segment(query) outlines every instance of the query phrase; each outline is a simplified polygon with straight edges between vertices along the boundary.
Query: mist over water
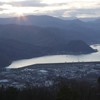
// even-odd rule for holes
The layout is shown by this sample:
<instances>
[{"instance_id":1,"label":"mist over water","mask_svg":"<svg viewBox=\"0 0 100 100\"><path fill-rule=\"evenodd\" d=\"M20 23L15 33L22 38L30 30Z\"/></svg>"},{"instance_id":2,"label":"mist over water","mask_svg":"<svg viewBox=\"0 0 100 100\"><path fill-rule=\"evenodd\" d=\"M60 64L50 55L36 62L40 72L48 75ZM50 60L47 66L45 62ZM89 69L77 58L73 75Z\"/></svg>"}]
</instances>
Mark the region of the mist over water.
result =
<instances>
[{"instance_id":1,"label":"mist over water","mask_svg":"<svg viewBox=\"0 0 100 100\"><path fill-rule=\"evenodd\" d=\"M52 55L40 57L28 59L25 59L17 61L13 61L12 64L7 67L8 68L18 68L25 67L31 65L39 64L54 63L63 63L67 62L65 63L72 62L85 62L96 61L100 61L100 44L96 44L98 45L91 45L91 47L98 50L98 52L93 53L89 54L75 55Z\"/></svg>"}]
</instances>

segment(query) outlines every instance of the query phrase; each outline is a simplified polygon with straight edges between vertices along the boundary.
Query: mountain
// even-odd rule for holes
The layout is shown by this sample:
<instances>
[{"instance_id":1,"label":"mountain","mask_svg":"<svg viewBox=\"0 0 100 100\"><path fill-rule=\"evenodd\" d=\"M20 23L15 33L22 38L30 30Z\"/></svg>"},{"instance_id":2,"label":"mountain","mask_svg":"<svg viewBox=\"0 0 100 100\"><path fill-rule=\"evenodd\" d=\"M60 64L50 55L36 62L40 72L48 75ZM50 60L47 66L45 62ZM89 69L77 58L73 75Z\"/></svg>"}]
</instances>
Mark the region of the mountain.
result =
<instances>
[{"instance_id":1,"label":"mountain","mask_svg":"<svg viewBox=\"0 0 100 100\"><path fill-rule=\"evenodd\" d=\"M70 41L67 45L67 50L65 50L69 53L75 53L79 54L90 53L97 52L97 50L92 49L88 44L81 40L74 40Z\"/></svg>"},{"instance_id":2,"label":"mountain","mask_svg":"<svg viewBox=\"0 0 100 100\"><path fill-rule=\"evenodd\" d=\"M28 16L24 16L23 18L23 16L19 18L15 17L9 18L0 18L0 24L10 24L25 25L30 25L42 27L54 27L58 28L56 27L66 29L67 27L73 25L73 23L76 24L80 24L78 23L83 24L85 23L83 22L82 21L78 19L72 20L63 20L55 17L44 15L39 16L37 15L32 15Z\"/></svg>"},{"instance_id":3,"label":"mountain","mask_svg":"<svg viewBox=\"0 0 100 100\"><path fill-rule=\"evenodd\" d=\"M6 56L3 52L0 52L0 68L5 67L11 64L12 60L10 59L8 58L10 57ZM3 54L2 55L2 53L3 53Z\"/></svg>"},{"instance_id":4,"label":"mountain","mask_svg":"<svg viewBox=\"0 0 100 100\"><path fill-rule=\"evenodd\" d=\"M95 43L96 42L100 41L99 37L100 37L99 31L97 31L97 32L91 29L91 30L87 28L75 26L74 26L73 30L72 28L70 29L64 29L52 27L47 27L45 28L33 26L17 25L12 25L14 24L10 25L10 24L8 25L0 25L0 37L3 38L11 39L19 41L24 42L38 46L46 47L50 46L48 47L54 47L58 45L60 47L62 45L64 45L69 42L67 41L74 40L83 40L90 43L93 42Z\"/></svg>"},{"instance_id":5,"label":"mountain","mask_svg":"<svg viewBox=\"0 0 100 100\"><path fill-rule=\"evenodd\" d=\"M55 36L57 40L57 41L61 39L57 39L59 36L59 34L61 38L63 37L65 42L66 42L65 39L68 41L71 40L83 40L89 43L100 43L100 38L99 40L100 34L100 21L99 19L94 21L88 22L82 22L82 21L78 19L70 20L64 20L54 17L43 15L40 16L36 15L29 15L31 16L26 16L19 18L15 17L11 18L0 18L0 38L2 34L3 37L7 37L6 34L11 34L10 35L10 36L8 35L8 38L16 38L13 36L18 36L16 37L19 41L21 38L23 42L23 39L30 41L35 43L36 41L39 42L40 40L40 43L37 44L39 44L43 43L44 44L47 42L47 45L49 45L47 41L44 43L41 41L45 41L43 40L47 39L49 41L52 39L50 38L51 36L53 40ZM28 39L28 37L33 38L31 37L35 37L36 38L30 39ZM24 36L21 35L25 34L24 35ZM29 36L26 36L28 35L29 33ZM55 35L54 37L52 36ZM46 38L44 37L46 36ZM49 40L48 38L49 36ZM38 39L39 41L37 41ZM55 43L54 41L53 43ZM19 35L16 35L17 34Z\"/></svg>"},{"instance_id":6,"label":"mountain","mask_svg":"<svg viewBox=\"0 0 100 100\"><path fill-rule=\"evenodd\" d=\"M4 18L0 18L0 24L2 25L7 24L11 24L26 25L30 25L42 27L54 27L58 28L56 27L65 29L67 28L68 30L70 25L70 27L73 27L73 25L78 26L82 26L87 27L88 25L91 26L95 23L99 23L100 25L100 18L98 18L94 20L94 19L91 21L85 21L87 22L82 21L82 19L79 19L78 18L70 20L65 20L55 17L44 15L27 15L29 16L14 17ZM84 20L86 18L83 19Z\"/></svg>"},{"instance_id":7,"label":"mountain","mask_svg":"<svg viewBox=\"0 0 100 100\"><path fill-rule=\"evenodd\" d=\"M56 28L42 28L33 26L29 26L13 25L1 25L0 28L0 37L4 38L11 39L19 41L24 42L38 46L47 47L53 46L61 44L65 44L67 40L66 38L67 38L65 33L66 33L64 30Z\"/></svg>"}]
</instances>

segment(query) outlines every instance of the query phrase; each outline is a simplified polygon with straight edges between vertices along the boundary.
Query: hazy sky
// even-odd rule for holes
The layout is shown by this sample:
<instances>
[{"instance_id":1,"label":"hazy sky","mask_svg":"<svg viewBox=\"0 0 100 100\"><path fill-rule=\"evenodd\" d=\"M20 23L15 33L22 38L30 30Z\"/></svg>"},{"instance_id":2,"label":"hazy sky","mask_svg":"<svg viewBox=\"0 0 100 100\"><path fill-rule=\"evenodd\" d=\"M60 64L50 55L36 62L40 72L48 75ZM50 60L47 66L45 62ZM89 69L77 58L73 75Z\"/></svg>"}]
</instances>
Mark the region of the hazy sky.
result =
<instances>
[{"instance_id":1,"label":"hazy sky","mask_svg":"<svg viewBox=\"0 0 100 100\"><path fill-rule=\"evenodd\" d=\"M87 17L85 18L89 17L87 18L94 17L100 17L100 0L0 0L0 17L17 16L29 14L48 15L59 17L70 17L74 18L75 17L82 18Z\"/></svg>"}]
</instances>

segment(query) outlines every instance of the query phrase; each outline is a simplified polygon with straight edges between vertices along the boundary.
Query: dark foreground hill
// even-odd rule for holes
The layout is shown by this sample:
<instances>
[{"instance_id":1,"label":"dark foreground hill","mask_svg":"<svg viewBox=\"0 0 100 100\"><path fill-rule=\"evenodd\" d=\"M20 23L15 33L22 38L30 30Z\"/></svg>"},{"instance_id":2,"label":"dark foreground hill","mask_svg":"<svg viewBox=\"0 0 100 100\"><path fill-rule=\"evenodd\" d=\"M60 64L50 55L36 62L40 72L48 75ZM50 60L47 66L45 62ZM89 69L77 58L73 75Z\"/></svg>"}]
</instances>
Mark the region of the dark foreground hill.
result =
<instances>
[{"instance_id":1,"label":"dark foreground hill","mask_svg":"<svg viewBox=\"0 0 100 100\"><path fill-rule=\"evenodd\" d=\"M99 86L95 85L97 86L91 86L91 84L85 81L82 81L70 80L62 78L58 78L57 80L56 78L55 84L51 86L46 87L45 85L45 87L41 87L37 86L36 87L32 86L28 86L25 88L20 89L13 87L6 87L6 88L2 85L0 88L0 100L100 100L100 94L99 96L100 92L100 84L98 84Z\"/></svg>"}]
</instances>

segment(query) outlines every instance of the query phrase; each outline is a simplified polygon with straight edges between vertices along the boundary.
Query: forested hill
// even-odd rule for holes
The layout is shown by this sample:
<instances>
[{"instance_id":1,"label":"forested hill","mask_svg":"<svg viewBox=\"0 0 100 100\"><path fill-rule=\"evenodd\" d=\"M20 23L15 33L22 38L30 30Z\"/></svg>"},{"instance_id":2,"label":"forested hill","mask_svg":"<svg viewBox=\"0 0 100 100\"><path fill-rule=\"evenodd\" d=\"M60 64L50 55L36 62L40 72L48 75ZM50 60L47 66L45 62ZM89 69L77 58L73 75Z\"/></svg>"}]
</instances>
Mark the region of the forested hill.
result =
<instances>
[{"instance_id":1,"label":"forested hill","mask_svg":"<svg viewBox=\"0 0 100 100\"><path fill-rule=\"evenodd\" d=\"M74 40L70 41L67 45L67 47L66 51L70 53L75 53L79 54L86 53L90 53L97 52L97 50L95 50L88 45L88 44L81 40Z\"/></svg>"}]
</instances>

